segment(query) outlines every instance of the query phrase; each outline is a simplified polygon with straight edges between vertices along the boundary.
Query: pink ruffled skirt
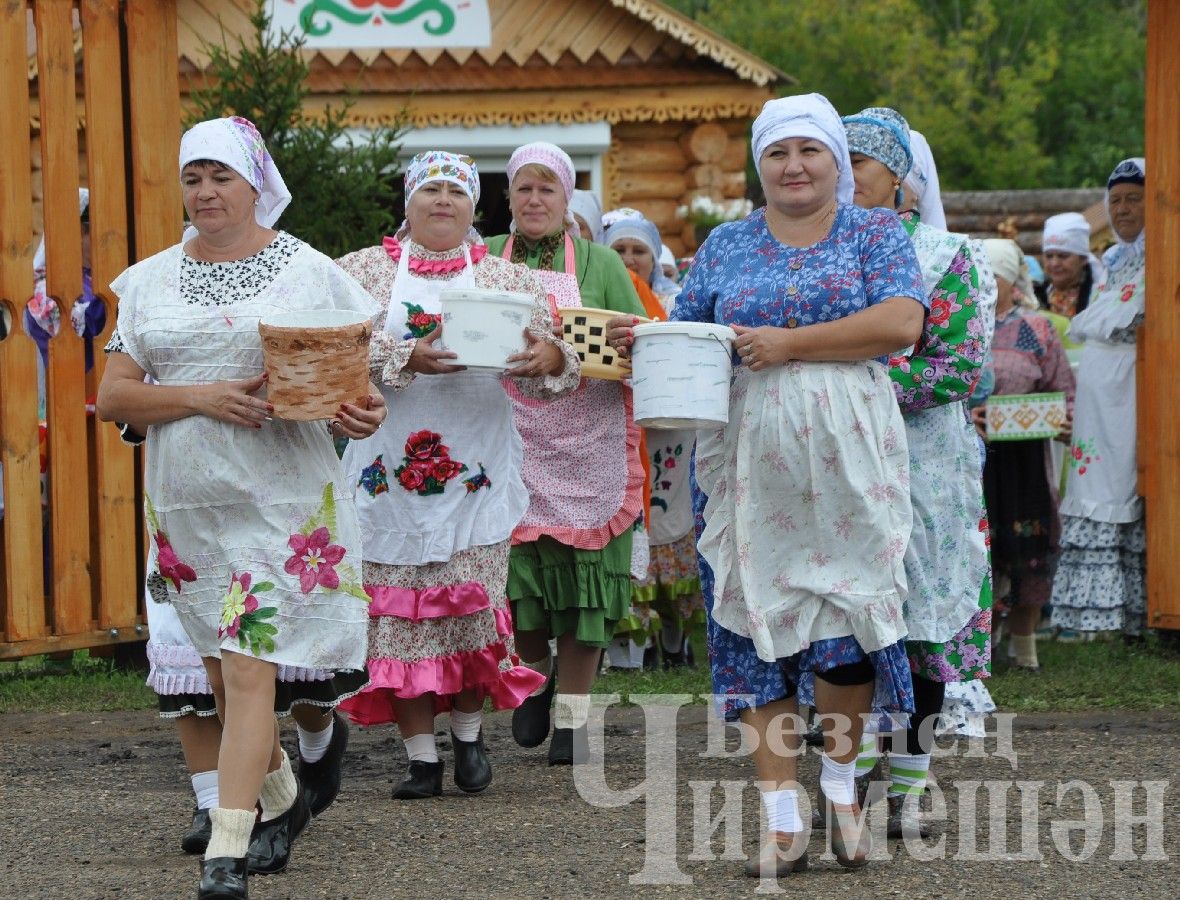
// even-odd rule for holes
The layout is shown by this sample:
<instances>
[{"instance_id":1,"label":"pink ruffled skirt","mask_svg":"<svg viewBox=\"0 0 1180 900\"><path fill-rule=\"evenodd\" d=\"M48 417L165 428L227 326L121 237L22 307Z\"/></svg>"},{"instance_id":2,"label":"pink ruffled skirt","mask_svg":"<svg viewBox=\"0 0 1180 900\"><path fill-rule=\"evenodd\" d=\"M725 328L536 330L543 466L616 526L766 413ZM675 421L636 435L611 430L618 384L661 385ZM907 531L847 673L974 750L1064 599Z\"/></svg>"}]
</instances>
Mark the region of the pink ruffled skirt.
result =
<instances>
[{"instance_id":1,"label":"pink ruffled skirt","mask_svg":"<svg viewBox=\"0 0 1180 900\"><path fill-rule=\"evenodd\" d=\"M543 676L521 665L514 648L512 617L506 594L510 541L492 545L468 548L455 554L448 562L411 566L394 566L365 562L362 570L366 589L372 597L368 633L368 687L339 706L355 723L366 726L397 722L393 700L433 695L436 714L450 709L454 695L470 688L491 699L494 709L514 709L545 681Z\"/></svg>"}]
</instances>

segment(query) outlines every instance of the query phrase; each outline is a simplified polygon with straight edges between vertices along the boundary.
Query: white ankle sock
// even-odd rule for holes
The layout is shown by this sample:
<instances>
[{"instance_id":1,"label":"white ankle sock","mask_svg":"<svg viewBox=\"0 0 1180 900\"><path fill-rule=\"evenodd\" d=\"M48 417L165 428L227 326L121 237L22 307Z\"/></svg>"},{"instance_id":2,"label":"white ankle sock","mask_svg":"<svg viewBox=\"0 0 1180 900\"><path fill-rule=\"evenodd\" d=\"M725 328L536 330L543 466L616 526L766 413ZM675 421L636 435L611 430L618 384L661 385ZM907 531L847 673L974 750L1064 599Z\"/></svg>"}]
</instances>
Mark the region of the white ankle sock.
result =
<instances>
[{"instance_id":1,"label":"white ankle sock","mask_svg":"<svg viewBox=\"0 0 1180 900\"><path fill-rule=\"evenodd\" d=\"M330 744L334 730L334 716L329 718L327 727L320 731L308 731L297 724L298 743L300 759L308 763L314 763L320 761L326 753Z\"/></svg>"},{"instance_id":2,"label":"white ankle sock","mask_svg":"<svg viewBox=\"0 0 1180 900\"><path fill-rule=\"evenodd\" d=\"M434 735L432 732L410 736L402 739L410 762L419 761L433 763L438 762L438 753Z\"/></svg>"},{"instance_id":3,"label":"white ankle sock","mask_svg":"<svg viewBox=\"0 0 1180 900\"><path fill-rule=\"evenodd\" d=\"M555 697L554 728L575 729L587 724L590 705L590 696L586 694L567 694L557 693Z\"/></svg>"},{"instance_id":4,"label":"white ankle sock","mask_svg":"<svg viewBox=\"0 0 1180 900\"><path fill-rule=\"evenodd\" d=\"M833 804L842 805L853 805L856 801L854 782L856 759L843 763L835 762L826 753L821 756L821 768L820 785L825 795Z\"/></svg>"},{"instance_id":5,"label":"white ankle sock","mask_svg":"<svg viewBox=\"0 0 1180 900\"><path fill-rule=\"evenodd\" d=\"M285 813L295 801L298 785L290 766L289 758L283 751L280 767L276 770L267 774L263 781L260 797L263 821L269 821Z\"/></svg>"},{"instance_id":6,"label":"white ankle sock","mask_svg":"<svg viewBox=\"0 0 1180 900\"><path fill-rule=\"evenodd\" d=\"M215 807L210 809L212 831L204 859L227 857L239 859L245 857L249 847L252 830L256 819L255 810L226 809Z\"/></svg>"},{"instance_id":7,"label":"white ankle sock","mask_svg":"<svg viewBox=\"0 0 1180 900\"><path fill-rule=\"evenodd\" d=\"M552 669L552 656L551 654L538 661L534 662L521 661L524 666L545 676L546 680L534 691L530 695L532 698L538 696L544 692L548 685L548 679Z\"/></svg>"},{"instance_id":8,"label":"white ankle sock","mask_svg":"<svg viewBox=\"0 0 1180 900\"><path fill-rule=\"evenodd\" d=\"M468 712L452 709L450 713L451 729L456 739L467 743L474 742L478 738L482 720L482 711Z\"/></svg>"},{"instance_id":9,"label":"white ankle sock","mask_svg":"<svg viewBox=\"0 0 1180 900\"><path fill-rule=\"evenodd\" d=\"M798 810L798 792L794 789L784 789L782 790L762 792L761 797L766 815L768 826L768 830L789 833L798 833L803 831L803 825Z\"/></svg>"},{"instance_id":10,"label":"white ankle sock","mask_svg":"<svg viewBox=\"0 0 1180 900\"><path fill-rule=\"evenodd\" d=\"M891 785L888 792L890 796L921 795L926 785L931 758L930 754L914 755L895 753L890 753L889 764Z\"/></svg>"},{"instance_id":11,"label":"white ankle sock","mask_svg":"<svg viewBox=\"0 0 1180 900\"><path fill-rule=\"evenodd\" d=\"M191 776L191 781L198 809L207 809L218 806L218 774L216 770L196 773Z\"/></svg>"}]
</instances>

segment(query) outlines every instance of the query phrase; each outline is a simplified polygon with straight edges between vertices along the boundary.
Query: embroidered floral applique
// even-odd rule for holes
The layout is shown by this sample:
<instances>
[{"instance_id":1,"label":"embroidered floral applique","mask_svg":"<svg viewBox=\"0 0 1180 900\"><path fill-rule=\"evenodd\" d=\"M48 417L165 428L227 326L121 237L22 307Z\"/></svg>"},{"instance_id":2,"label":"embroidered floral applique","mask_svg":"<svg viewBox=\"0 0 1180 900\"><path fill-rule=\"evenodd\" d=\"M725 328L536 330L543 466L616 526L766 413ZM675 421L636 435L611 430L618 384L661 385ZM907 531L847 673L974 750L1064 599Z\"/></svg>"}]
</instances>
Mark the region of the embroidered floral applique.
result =
<instances>
[{"instance_id":1,"label":"embroidered floral applique","mask_svg":"<svg viewBox=\"0 0 1180 900\"><path fill-rule=\"evenodd\" d=\"M1072 444L1068 457L1071 468L1076 469L1079 476L1084 476L1092 463L1101 462L1101 457L1096 453L1094 438Z\"/></svg>"},{"instance_id":2,"label":"embroidered floral applique","mask_svg":"<svg viewBox=\"0 0 1180 900\"><path fill-rule=\"evenodd\" d=\"M393 472L405 490L424 496L440 494L445 490L446 483L469 470L465 464L451 459L448 447L442 443L442 435L428 430L422 430L412 434L406 441L404 463Z\"/></svg>"},{"instance_id":3,"label":"embroidered floral applique","mask_svg":"<svg viewBox=\"0 0 1180 900\"><path fill-rule=\"evenodd\" d=\"M275 585L271 582L261 582L252 586L252 575L247 572L232 574L229 588L223 600L223 608L218 630L219 638L238 638L239 646L257 655L262 651L273 652L275 648L274 636L278 631L277 627L266 620L275 617L278 608L273 606L262 607L256 595L272 590Z\"/></svg>"},{"instance_id":4,"label":"embroidered floral applique","mask_svg":"<svg viewBox=\"0 0 1180 900\"><path fill-rule=\"evenodd\" d=\"M179 594L181 591L181 582L194 582L198 579L195 570L179 558L162 529L156 512L150 498L145 494L144 499L147 522L150 537L155 540L157 546L156 567L159 576L172 582ZM151 594L156 600L156 592Z\"/></svg>"},{"instance_id":5,"label":"embroidered floral applique","mask_svg":"<svg viewBox=\"0 0 1180 900\"><path fill-rule=\"evenodd\" d=\"M328 591L340 591L369 603L371 599L363 589L359 573L351 564L345 562L346 551L343 546L333 543L333 534L337 532L336 510L333 483L325 485L320 509L304 523L299 531L290 535L288 543L292 553L283 566L286 574L299 577L300 589L305 595L311 593L318 587Z\"/></svg>"},{"instance_id":6,"label":"embroidered floral applique","mask_svg":"<svg viewBox=\"0 0 1180 900\"><path fill-rule=\"evenodd\" d=\"M422 338L431 333L442 321L442 314L426 313L420 305L403 301L402 305L406 307L406 319L408 331L402 339Z\"/></svg>"},{"instance_id":7,"label":"embroidered floral applique","mask_svg":"<svg viewBox=\"0 0 1180 900\"><path fill-rule=\"evenodd\" d=\"M658 491L671 489L671 479L664 477L668 471L676 468L679 464L678 459L683 453L683 444L672 446L666 445L662 450L657 449L651 459L651 469L652 487L651 506L667 512L668 508L667 500L656 495Z\"/></svg>"},{"instance_id":8,"label":"embroidered floral applique","mask_svg":"<svg viewBox=\"0 0 1180 900\"><path fill-rule=\"evenodd\" d=\"M370 497L374 497L378 495L389 491L389 486L386 467L383 462L383 455L378 455L372 464L363 468L357 485L366 490Z\"/></svg>"},{"instance_id":9,"label":"embroidered floral applique","mask_svg":"<svg viewBox=\"0 0 1180 900\"><path fill-rule=\"evenodd\" d=\"M482 462L478 464L479 466L479 472L463 481L468 493L474 493L482 488L486 488L490 489L492 485L491 479L487 476L485 467Z\"/></svg>"}]
</instances>

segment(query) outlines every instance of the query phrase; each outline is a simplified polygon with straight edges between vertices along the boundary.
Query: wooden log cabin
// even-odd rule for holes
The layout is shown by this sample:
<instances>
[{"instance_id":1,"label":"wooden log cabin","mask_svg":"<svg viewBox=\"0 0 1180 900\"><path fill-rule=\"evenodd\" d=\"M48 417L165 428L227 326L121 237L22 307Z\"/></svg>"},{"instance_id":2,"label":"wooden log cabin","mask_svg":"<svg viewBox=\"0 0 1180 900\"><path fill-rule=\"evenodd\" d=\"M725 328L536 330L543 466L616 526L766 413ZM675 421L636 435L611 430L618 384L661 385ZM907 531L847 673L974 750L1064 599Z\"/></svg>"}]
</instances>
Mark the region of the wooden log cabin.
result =
<instances>
[{"instance_id":1,"label":"wooden log cabin","mask_svg":"<svg viewBox=\"0 0 1180 900\"><path fill-rule=\"evenodd\" d=\"M403 160L421 150L437 148L469 153L477 160L483 181L478 223L485 234L503 233L508 227L505 166L513 148L532 140L550 140L570 152L578 171L578 186L597 192L605 210L626 205L640 209L660 227L665 242L679 255L696 248L691 228L677 217L676 208L702 193L718 200L745 197L750 121L789 76L661 3L647 0L487 0L491 44L483 47L309 47L304 51L310 67L308 107L314 110L342 99L346 91L356 92L349 125L362 129L395 124L402 109L408 112L410 129L402 143ZM249 33L252 0L178 0L181 97L204 83L208 56L202 43Z\"/></svg>"}]
</instances>

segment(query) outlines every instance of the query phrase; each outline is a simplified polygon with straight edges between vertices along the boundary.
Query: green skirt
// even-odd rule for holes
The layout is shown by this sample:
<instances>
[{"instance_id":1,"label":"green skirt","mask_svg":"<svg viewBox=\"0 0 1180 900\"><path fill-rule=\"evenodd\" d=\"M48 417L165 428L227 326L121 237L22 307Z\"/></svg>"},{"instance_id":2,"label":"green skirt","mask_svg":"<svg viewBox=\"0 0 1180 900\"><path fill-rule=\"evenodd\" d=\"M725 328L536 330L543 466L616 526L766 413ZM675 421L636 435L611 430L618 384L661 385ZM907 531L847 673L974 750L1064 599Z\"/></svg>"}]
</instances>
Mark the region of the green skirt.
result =
<instances>
[{"instance_id":1,"label":"green skirt","mask_svg":"<svg viewBox=\"0 0 1180 900\"><path fill-rule=\"evenodd\" d=\"M628 615L631 596L630 569L633 531L626 529L600 550L579 550L544 535L536 541L513 546L510 554L507 593L512 605L515 629L519 631L547 631L553 638L572 631L580 644L604 648L610 643L618 621Z\"/></svg>"}]
</instances>

